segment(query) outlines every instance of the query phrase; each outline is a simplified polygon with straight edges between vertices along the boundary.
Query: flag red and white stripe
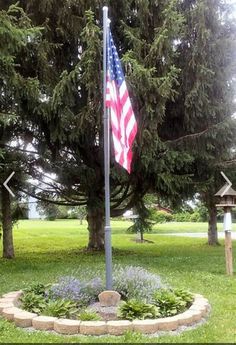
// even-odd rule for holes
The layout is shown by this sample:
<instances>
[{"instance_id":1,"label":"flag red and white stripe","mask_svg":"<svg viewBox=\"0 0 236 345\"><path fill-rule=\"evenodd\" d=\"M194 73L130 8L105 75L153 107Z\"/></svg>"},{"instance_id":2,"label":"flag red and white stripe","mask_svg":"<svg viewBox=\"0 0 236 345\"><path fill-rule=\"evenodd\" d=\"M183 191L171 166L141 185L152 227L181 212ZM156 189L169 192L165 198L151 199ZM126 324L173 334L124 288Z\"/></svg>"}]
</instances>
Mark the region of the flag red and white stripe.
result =
<instances>
[{"instance_id":1,"label":"flag red and white stripe","mask_svg":"<svg viewBox=\"0 0 236 345\"><path fill-rule=\"evenodd\" d=\"M110 110L110 114L112 133L116 161L130 173L131 172L132 154L132 145L137 132L137 125L125 80L120 61L110 32L109 32L107 48L108 49L107 53L108 63L107 74L106 97L106 105Z\"/></svg>"}]
</instances>

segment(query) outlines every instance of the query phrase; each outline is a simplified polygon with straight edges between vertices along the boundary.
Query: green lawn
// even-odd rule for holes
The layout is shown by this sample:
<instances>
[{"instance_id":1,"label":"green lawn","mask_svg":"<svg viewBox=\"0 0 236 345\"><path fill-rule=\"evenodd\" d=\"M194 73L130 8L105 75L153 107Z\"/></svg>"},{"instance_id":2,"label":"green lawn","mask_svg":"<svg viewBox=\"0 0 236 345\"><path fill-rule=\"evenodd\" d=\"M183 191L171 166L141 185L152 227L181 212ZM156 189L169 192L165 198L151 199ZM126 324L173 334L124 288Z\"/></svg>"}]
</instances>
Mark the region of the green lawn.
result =
<instances>
[{"instance_id":1,"label":"green lawn","mask_svg":"<svg viewBox=\"0 0 236 345\"><path fill-rule=\"evenodd\" d=\"M206 224L191 223L185 224L175 223L158 225L159 230L154 233L145 235L146 238L153 241L153 243L138 244L133 241L134 235L124 232L130 223L122 222L112 222L113 232L113 262L132 265L140 265L145 268L160 275L166 281L173 286L189 289L194 292L202 294L209 299L212 306L212 311L208 322L194 330L187 331L179 335L167 335L156 338L144 336L137 333L129 333L120 337L105 336L101 337L87 337L83 336L71 337L61 336L50 333L36 332L30 333L25 330L15 328L13 324L0 319L0 342L4 343L17 342L47 343L56 342L60 343L79 342L141 342L168 343L187 342L201 343L210 342L236 342L236 324L235 320L236 306L236 277L230 278L225 275L224 246L210 248L206 244L206 239L188 238L180 238L165 236L163 232L177 231L191 229L191 231L206 231ZM62 275L72 274L77 270L82 270L86 267L93 268L95 276L97 269L104 269L104 255L99 254L85 253L83 250L87 242L87 231L85 225L79 226L77 220L64 220L55 222L43 221L20 221L14 232L16 252L16 258L11 260L0 259L0 294L13 290L20 289L34 281L38 281L47 283L54 282L56 278ZM236 257L236 243L234 243L234 257Z\"/></svg>"},{"instance_id":2,"label":"green lawn","mask_svg":"<svg viewBox=\"0 0 236 345\"><path fill-rule=\"evenodd\" d=\"M182 232L186 233L203 232L207 233L208 225L207 223L199 222L200 223L184 222L168 222L170 223L156 224L153 228L153 232L156 233L163 233L161 234L168 233L178 233ZM223 231L223 224L219 222L217 226L219 231ZM236 228L236 223L234 223L233 225L233 229L235 232Z\"/></svg>"}]
</instances>

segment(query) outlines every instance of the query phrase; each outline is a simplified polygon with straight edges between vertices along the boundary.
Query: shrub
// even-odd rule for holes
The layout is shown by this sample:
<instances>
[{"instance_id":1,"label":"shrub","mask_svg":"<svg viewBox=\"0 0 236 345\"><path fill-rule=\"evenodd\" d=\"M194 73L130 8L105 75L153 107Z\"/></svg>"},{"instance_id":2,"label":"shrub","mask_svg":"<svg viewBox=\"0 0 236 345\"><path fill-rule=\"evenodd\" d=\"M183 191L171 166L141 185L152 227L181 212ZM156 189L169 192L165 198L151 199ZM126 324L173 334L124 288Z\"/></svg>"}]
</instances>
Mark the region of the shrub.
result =
<instances>
[{"instance_id":1,"label":"shrub","mask_svg":"<svg viewBox=\"0 0 236 345\"><path fill-rule=\"evenodd\" d=\"M153 302L159 309L159 311L162 317L166 317L175 315L178 313L183 311L186 307L186 302L180 297L170 290L165 289L161 289L163 290L156 291L153 296Z\"/></svg>"},{"instance_id":2,"label":"shrub","mask_svg":"<svg viewBox=\"0 0 236 345\"><path fill-rule=\"evenodd\" d=\"M156 318L160 315L157 307L151 304L148 304L139 300L135 299L131 299L131 300L122 303L118 310L118 317L122 319L132 320L137 319L143 320L144 319L151 319Z\"/></svg>"},{"instance_id":3,"label":"shrub","mask_svg":"<svg viewBox=\"0 0 236 345\"><path fill-rule=\"evenodd\" d=\"M40 295L45 296L46 288L47 287L43 284L39 283L34 283L32 284L28 287L23 290L27 293L31 292L37 295Z\"/></svg>"},{"instance_id":4,"label":"shrub","mask_svg":"<svg viewBox=\"0 0 236 345\"><path fill-rule=\"evenodd\" d=\"M124 267L120 266L114 266L113 283L113 288L120 293L123 299L127 300L133 298L143 300L150 302L152 298L153 292L156 290L164 287L159 276L154 274L150 273L141 267L129 266Z\"/></svg>"},{"instance_id":5,"label":"shrub","mask_svg":"<svg viewBox=\"0 0 236 345\"><path fill-rule=\"evenodd\" d=\"M65 299L70 300L74 302L79 306L87 305L92 302L96 300L99 293L103 291L103 287L102 280L98 278L93 279L87 282L82 281L74 277L68 276L60 278L59 282L51 287L48 293L51 299Z\"/></svg>"},{"instance_id":6,"label":"shrub","mask_svg":"<svg viewBox=\"0 0 236 345\"><path fill-rule=\"evenodd\" d=\"M45 298L41 295L38 295L33 292L27 292L23 294L23 295L20 299L20 300L22 304L22 308L27 311L35 313L41 313L41 311L45 308L46 304Z\"/></svg>"},{"instance_id":7,"label":"shrub","mask_svg":"<svg viewBox=\"0 0 236 345\"><path fill-rule=\"evenodd\" d=\"M44 309L42 311L42 315L51 316L61 318L74 318L78 312L78 310L75 303L71 301L62 299L61 300L49 301L46 305Z\"/></svg>"},{"instance_id":8,"label":"shrub","mask_svg":"<svg viewBox=\"0 0 236 345\"><path fill-rule=\"evenodd\" d=\"M200 212L195 211L192 215L191 213L190 220L192 222L200 222L201 221L201 217L199 213Z\"/></svg>"},{"instance_id":9,"label":"shrub","mask_svg":"<svg viewBox=\"0 0 236 345\"><path fill-rule=\"evenodd\" d=\"M173 215L165 211L158 211L154 209L152 209L151 212L151 219L157 223L162 223L169 222L173 220Z\"/></svg>"},{"instance_id":10,"label":"shrub","mask_svg":"<svg viewBox=\"0 0 236 345\"><path fill-rule=\"evenodd\" d=\"M208 210L206 206L201 202L198 202L197 206L194 210L198 212L200 216L200 220L201 222L205 222L208 221ZM218 216L219 214L221 210L219 210ZM223 210L222 211L223 213Z\"/></svg>"},{"instance_id":11,"label":"shrub","mask_svg":"<svg viewBox=\"0 0 236 345\"><path fill-rule=\"evenodd\" d=\"M82 321L98 321L102 320L101 316L96 313L95 311L89 310L85 309L87 310L82 310L78 315L78 319Z\"/></svg>"},{"instance_id":12,"label":"shrub","mask_svg":"<svg viewBox=\"0 0 236 345\"><path fill-rule=\"evenodd\" d=\"M173 215L173 220L177 222L190 222L190 218L192 214L189 212L179 212L181 213L177 213Z\"/></svg>"},{"instance_id":13,"label":"shrub","mask_svg":"<svg viewBox=\"0 0 236 345\"><path fill-rule=\"evenodd\" d=\"M153 293L156 290L164 287L159 276L151 273L140 267L127 266L123 267L118 265L114 266L113 281L113 286L114 290L118 291L124 300L135 298L149 302L151 301ZM86 270L86 274L81 273L81 279L70 276L60 278L57 284L52 285L47 294L48 298L53 300L60 299L64 299L74 301L80 307L86 306L91 303L96 301L100 292L104 291L104 281L100 278L91 279L86 281L85 277L89 278L94 273Z\"/></svg>"}]
</instances>

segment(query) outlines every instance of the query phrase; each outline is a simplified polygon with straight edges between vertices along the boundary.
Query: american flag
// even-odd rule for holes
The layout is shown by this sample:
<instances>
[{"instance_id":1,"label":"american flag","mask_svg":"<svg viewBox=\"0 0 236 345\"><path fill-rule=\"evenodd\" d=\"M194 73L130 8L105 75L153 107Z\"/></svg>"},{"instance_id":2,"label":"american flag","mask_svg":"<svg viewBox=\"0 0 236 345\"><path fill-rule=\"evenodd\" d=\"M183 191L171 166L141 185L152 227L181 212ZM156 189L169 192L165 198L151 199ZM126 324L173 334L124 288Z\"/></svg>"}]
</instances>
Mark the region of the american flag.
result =
<instances>
[{"instance_id":1,"label":"american flag","mask_svg":"<svg viewBox=\"0 0 236 345\"><path fill-rule=\"evenodd\" d=\"M130 100L123 72L116 48L110 30L108 30L107 55L107 74L106 97L106 106L110 108L112 133L115 155L115 160L130 173L131 169L132 155L132 144L135 138L137 131L137 125Z\"/></svg>"}]
</instances>

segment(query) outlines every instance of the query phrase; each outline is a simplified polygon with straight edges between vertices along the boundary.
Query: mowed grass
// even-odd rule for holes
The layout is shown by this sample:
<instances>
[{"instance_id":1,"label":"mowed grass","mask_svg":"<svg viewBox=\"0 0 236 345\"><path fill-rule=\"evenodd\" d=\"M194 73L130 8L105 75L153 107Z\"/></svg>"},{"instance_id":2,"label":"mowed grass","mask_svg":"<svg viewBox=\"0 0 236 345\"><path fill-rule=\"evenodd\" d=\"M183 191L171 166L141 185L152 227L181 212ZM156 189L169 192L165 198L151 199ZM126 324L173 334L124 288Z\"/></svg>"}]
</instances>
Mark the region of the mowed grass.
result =
<instances>
[{"instance_id":1,"label":"mowed grass","mask_svg":"<svg viewBox=\"0 0 236 345\"><path fill-rule=\"evenodd\" d=\"M224 246L210 247L206 245L206 239L190 238L178 238L160 234L164 226L170 233L173 224L161 224L158 233L146 234L145 238L154 242L141 244L134 242L135 235L127 234L125 230L132 223L121 221L114 221L112 224L113 262L130 265L139 265L157 274L161 275L162 279L174 287L189 289L194 292L202 294L209 299L212 309L209 319L205 324L193 330L189 330L178 335L172 334L156 337L149 337L136 333L128 332L123 336L116 337L112 336L93 337L79 336L61 336L53 333L39 332L30 332L26 330L17 328L11 323L0 318L0 342L5 343L87 343L110 343L114 342L129 343L145 343L149 342L158 343L166 342L171 343L209 343L213 342L230 343L236 343L236 278L225 276ZM77 220L62 220L54 222L44 221L20 221L14 232L16 255L14 260L0 259L0 294L25 287L33 282L53 283L59 276L71 274L89 267L93 270L95 275L98 270L105 269L104 255L97 253L88 253L84 251L88 237L85 221L81 227ZM186 232L185 225L178 223L178 228ZM198 223L188 223L187 227L197 227ZM236 257L236 243L234 243L234 257ZM207 228L206 223L200 226Z\"/></svg>"},{"instance_id":2,"label":"mowed grass","mask_svg":"<svg viewBox=\"0 0 236 345\"><path fill-rule=\"evenodd\" d=\"M160 234L169 233L194 233L203 232L207 233L208 228L208 224L205 222L195 222L197 223L189 222L166 222L168 223L156 224L154 225L153 230L154 233L162 233ZM217 225L218 231L223 231L223 223L218 223ZM233 226L233 231L236 231L236 223L234 223Z\"/></svg>"}]
</instances>

